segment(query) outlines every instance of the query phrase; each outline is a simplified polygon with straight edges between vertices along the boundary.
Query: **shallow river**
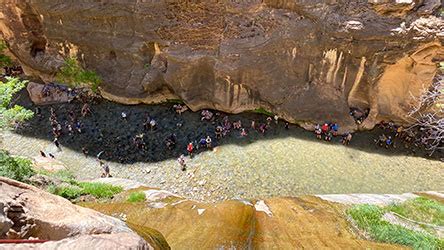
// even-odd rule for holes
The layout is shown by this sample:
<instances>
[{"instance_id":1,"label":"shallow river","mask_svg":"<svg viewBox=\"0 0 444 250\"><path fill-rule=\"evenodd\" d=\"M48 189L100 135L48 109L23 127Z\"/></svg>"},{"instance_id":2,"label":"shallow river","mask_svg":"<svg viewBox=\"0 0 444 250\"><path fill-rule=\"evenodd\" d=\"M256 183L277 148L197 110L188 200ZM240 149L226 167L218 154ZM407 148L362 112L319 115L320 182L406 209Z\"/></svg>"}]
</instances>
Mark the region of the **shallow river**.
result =
<instances>
[{"instance_id":1,"label":"shallow river","mask_svg":"<svg viewBox=\"0 0 444 250\"><path fill-rule=\"evenodd\" d=\"M431 190L444 190L444 162L408 155L402 150L395 151L376 148L372 140L377 136L377 132L357 134L349 147L343 146L339 143L329 143L316 140L312 134L296 127L285 130L281 122L276 128L275 124L267 135L263 136L251 131L248 139L234 135L224 140L211 151L205 151L195 155L192 159L187 158L187 171L181 171L176 161L177 156L170 152L160 155L163 150L152 151L155 160L137 161L131 164L124 164L116 162L109 162L111 172L114 177L128 178L143 182L150 186L165 189L193 199L202 200L217 200L229 198L254 198L274 196L293 196L304 194L359 193L396 193ZM85 157L74 142L67 147L68 141L62 141L63 152L58 152L51 142L50 129L34 127L31 132L19 134L12 132L3 132L0 146L14 154L30 157L39 156L39 150L51 152L81 179L92 179L100 176L101 170L95 157ZM98 113L110 112L115 122L105 126L116 127L123 122L118 119L122 107L129 110L128 106L106 103L92 108ZM198 114L188 112L183 117L184 127L193 126L200 123ZM160 108L158 118L163 114L175 116L173 112L162 110L163 106L135 106L134 110L151 108L150 115ZM178 154L185 151L186 141L179 141ZM96 144L92 143L90 149L92 155L101 150ZM232 121L242 116L232 116ZM129 124L121 126L133 126L130 119ZM58 111L67 107L58 107ZM45 117L43 123L49 123Z\"/></svg>"}]
</instances>

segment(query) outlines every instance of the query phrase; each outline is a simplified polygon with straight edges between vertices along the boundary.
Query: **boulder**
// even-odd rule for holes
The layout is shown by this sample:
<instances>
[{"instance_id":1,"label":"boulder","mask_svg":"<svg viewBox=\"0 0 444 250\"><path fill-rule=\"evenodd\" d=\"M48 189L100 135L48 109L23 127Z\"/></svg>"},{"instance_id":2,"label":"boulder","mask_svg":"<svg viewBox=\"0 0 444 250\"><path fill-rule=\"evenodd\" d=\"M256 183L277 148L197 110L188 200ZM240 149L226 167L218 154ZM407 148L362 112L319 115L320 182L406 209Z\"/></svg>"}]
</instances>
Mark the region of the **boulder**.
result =
<instances>
[{"instance_id":1,"label":"boulder","mask_svg":"<svg viewBox=\"0 0 444 250\"><path fill-rule=\"evenodd\" d=\"M40 84L33 82L29 82L27 86L27 90L30 97L34 104L39 105L47 105L60 103L64 103L69 101L73 98L67 94L69 93L66 91L59 90L55 87L48 87L47 86L48 90L46 97L43 93L43 90L45 86L44 84ZM57 85L52 85L55 86Z\"/></svg>"},{"instance_id":2,"label":"boulder","mask_svg":"<svg viewBox=\"0 0 444 250\"><path fill-rule=\"evenodd\" d=\"M18 248L57 249L57 248L70 249L83 249L87 248L100 249L111 249L115 248L124 249L152 249L152 247L130 229L126 225L123 221L100 213L93 210L74 205L64 198L50 194L32 186L12 180L6 178L0 177L0 208L3 208L0 214L0 220L1 230L0 239L38 239L52 241L41 245L24 246L26 245L19 245L13 246ZM90 244L88 247L84 244Z\"/></svg>"},{"instance_id":3,"label":"boulder","mask_svg":"<svg viewBox=\"0 0 444 250\"><path fill-rule=\"evenodd\" d=\"M0 245L0 249L13 249L17 250L38 249L46 250L51 249L121 249L135 249L142 250L155 249L140 237L133 233L116 233L112 234L85 235L74 237L68 238L56 241L49 241L44 243L38 244L16 244Z\"/></svg>"}]
</instances>

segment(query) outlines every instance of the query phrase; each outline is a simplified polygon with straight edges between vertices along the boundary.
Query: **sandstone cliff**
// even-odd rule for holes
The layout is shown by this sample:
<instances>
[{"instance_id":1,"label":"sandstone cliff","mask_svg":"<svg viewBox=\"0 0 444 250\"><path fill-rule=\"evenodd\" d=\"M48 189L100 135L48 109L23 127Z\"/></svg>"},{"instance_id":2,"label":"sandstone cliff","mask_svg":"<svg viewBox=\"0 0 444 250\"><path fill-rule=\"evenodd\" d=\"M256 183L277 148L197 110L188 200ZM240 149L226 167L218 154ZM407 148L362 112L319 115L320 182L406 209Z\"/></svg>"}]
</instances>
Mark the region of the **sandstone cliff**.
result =
<instances>
[{"instance_id":1,"label":"sandstone cliff","mask_svg":"<svg viewBox=\"0 0 444 250\"><path fill-rule=\"evenodd\" d=\"M142 1L138 0L73 2L54 0L0 5L0 29L11 51L24 67L27 74L50 82L66 57L75 54L85 68L96 70L103 78L102 94L109 99L128 104L161 102L167 99L180 98L194 110L212 108L229 112L238 112L263 107L290 121L300 123L330 120L340 122L346 129L357 129L354 121L348 114L350 107L371 108L370 117L362 126L369 129L380 119L392 119L399 122L408 122L406 114L415 96L425 87L429 86L437 71L436 63L444 59L442 43L444 36L444 23L440 15L440 0L420 0L400 1L390 0L342 1L310 0L196 1Z\"/></svg>"}]
</instances>

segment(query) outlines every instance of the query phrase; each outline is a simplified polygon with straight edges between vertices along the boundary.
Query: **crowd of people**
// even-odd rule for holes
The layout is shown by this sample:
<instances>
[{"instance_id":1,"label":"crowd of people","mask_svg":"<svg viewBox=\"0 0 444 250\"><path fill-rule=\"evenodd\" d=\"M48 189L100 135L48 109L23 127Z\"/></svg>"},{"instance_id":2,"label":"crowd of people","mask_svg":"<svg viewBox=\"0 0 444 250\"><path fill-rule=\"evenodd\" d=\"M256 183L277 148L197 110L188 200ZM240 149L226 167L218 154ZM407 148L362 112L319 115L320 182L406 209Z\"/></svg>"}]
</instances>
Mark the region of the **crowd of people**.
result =
<instances>
[{"instance_id":1,"label":"crowd of people","mask_svg":"<svg viewBox=\"0 0 444 250\"><path fill-rule=\"evenodd\" d=\"M169 108L169 114L163 113L152 114L147 111L133 112L123 106L116 117L96 117L109 115L102 112L94 112L89 98L78 97L76 102L69 104L69 108L60 108L57 112L53 107L49 107L49 122L54 145L58 151L62 151L62 144L80 143L80 148L85 157L89 157L100 151L96 157L103 171L102 177L110 176L109 166L103 160L114 160L124 163L131 163L145 159L149 161L155 161L176 156L181 169L186 171L187 163L197 153L207 150L211 150L227 137L239 139L266 135L270 130L289 129L290 124L280 119L277 115L264 117L258 115L248 120L236 118L220 112L208 110L201 110L199 119L194 120L196 131L190 131L189 125L183 132L185 122L189 122L189 117L185 112L188 108L183 104L175 104ZM381 122L381 128L388 131L375 140L376 144L386 148L395 147L394 138L400 138L407 142L412 141L414 137L411 131L407 131L391 122L387 123ZM349 145L353 137L352 133L339 133L340 127L338 123L332 122L321 123L314 126L314 135L321 140L330 141L338 136L343 145ZM368 111L361 111L354 109L349 113L360 125L368 115ZM40 120L43 116L41 108L37 107L35 113ZM54 152L48 153L41 151L42 156L54 157ZM103 124L103 120L110 121L113 124ZM170 116L166 120L164 116Z\"/></svg>"}]
</instances>

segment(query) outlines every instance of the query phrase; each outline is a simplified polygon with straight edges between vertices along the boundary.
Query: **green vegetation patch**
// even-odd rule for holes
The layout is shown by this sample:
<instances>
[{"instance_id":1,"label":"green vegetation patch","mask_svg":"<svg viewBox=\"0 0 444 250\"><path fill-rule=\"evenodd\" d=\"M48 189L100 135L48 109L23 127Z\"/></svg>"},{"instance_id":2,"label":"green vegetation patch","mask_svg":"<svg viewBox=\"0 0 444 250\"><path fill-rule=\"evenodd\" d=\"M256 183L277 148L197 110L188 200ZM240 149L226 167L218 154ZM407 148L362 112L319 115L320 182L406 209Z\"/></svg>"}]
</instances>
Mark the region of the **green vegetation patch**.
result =
<instances>
[{"instance_id":1,"label":"green vegetation patch","mask_svg":"<svg viewBox=\"0 0 444 250\"><path fill-rule=\"evenodd\" d=\"M7 77L5 82L0 82L0 129L10 128L15 124L20 124L27 120L32 118L34 114L31 110L26 109L19 105L15 105L11 107L11 103L14 95L26 86L27 81L22 81L17 78Z\"/></svg>"},{"instance_id":2,"label":"green vegetation patch","mask_svg":"<svg viewBox=\"0 0 444 250\"><path fill-rule=\"evenodd\" d=\"M432 224L440 226L444 226L444 205L434 200L423 197L419 197L399 204L394 204L387 207L387 210L394 212L400 215L415 221Z\"/></svg>"},{"instance_id":3,"label":"green vegetation patch","mask_svg":"<svg viewBox=\"0 0 444 250\"><path fill-rule=\"evenodd\" d=\"M183 100L181 99L167 99L167 103L178 104L185 104Z\"/></svg>"},{"instance_id":4,"label":"green vegetation patch","mask_svg":"<svg viewBox=\"0 0 444 250\"><path fill-rule=\"evenodd\" d=\"M265 109L261 107L261 108L256 109L252 111L252 112L265 115L270 116L274 116L274 114L272 112L268 111Z\"/></svg>"},{"instance_id":5,"label":"green vegetation patch","mask_svg":"<svg viewBox=\"0 0 444 250\"><path fill-rule=\"evenodd\" d=\"M114 195L123 191L123 188L119 186L114 186L109 184L99 183L80 182L76 182L72 184L64 183L57 186L53 185L47 188L49 192L63 197L72 200L78 198L83 195L91 195L99 199L111 199Z\"/></svg>"},{"instance_id":6,"label":"green vegetation patch","mask_svg":"<svg viewBox=\"0 0 444 250\"><path fill-rule=\"evenodd\" d=\"M96 183L82 182L78 184L81 186L85 194L89 194L92 195L97 198L112 198L113 196L114 195L123 191L123 188L119 186L115 186L108 184L100 183Z\"/></svg>"},{"instance_id":7,"label":"green vegetation patch","mask_svg":"<svg viewBox=\"0 0 444 250\"><path fill-rule=\"evenodd\" d=\"M101 78L96 72L92 71L84 70L80 65L76 58L71 57L66 59L64 65L60 69L56 76L57 80L63 83L65 83L73 87L77 87L80 86L85 85L91 88L95 92L97 92L99 86L102 82Z\"/></svg>"},{"instance_id":8,"label":"green vegetation patch","mask_svg":"<svg viewBox=\"0 0 444 250\"><path fill-rule=\"evenodd\" d=\"M146 200L146 196L144 192L134 192L130 194L129 195L127 199L128 202L133 202L131 203L138 202L142 202Z\"/></svg>"},{"instance_id":9,"label":"green vegetation patch","mask_svg":"<svg viewBox=\"0 0 444 250\"><path fill-rule=\"evenodd\" d=\"M409 246L415 249L442 249L444 246L444 241L430 234L418 232L408 229L398 225L394 225L387 222L382 219L383 214L388 211L387 210L374 205L357 205L348 210L347 214L351 216L356 223L359 229L366 231L372 239L382 242L398 244Z\"/></svg>"},{"instance_id":10,"label":"green vegetation patch","mask_svg":"<svg viewBox=\"0 0 444 250\"><path fill-rule=\"evenodd\" d=\"M23 182L25 182L34 174L34 170L33 170L31 161L27 159L20 157L15 157L11 156L8 152L4 150L0 150L0 176L6 177L12 179Z\"/></svg>"}]
</instances>

